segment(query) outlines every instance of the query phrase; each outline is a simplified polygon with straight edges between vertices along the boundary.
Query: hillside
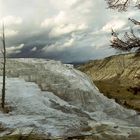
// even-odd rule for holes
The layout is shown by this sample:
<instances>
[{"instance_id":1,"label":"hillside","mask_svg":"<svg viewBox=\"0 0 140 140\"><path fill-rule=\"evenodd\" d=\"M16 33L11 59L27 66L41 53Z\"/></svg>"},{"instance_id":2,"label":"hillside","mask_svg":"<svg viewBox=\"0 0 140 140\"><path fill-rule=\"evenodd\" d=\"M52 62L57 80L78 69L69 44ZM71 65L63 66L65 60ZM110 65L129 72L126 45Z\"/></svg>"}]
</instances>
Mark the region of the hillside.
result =
<instances>
[{"instance_id":1,"label":"hillside","mask_svg":"<svg viewBox=\"0 0 140 140\"><path fill-rule=\"evenodd\" d=\"M4 113L0 110L0 140L17 140L21 139L21 136L27 136L34 137L30 140L62 139L60 140L73 139L79 139L88 140L92 139L97 140L120 140L125 139L129 140L131 139L138 140L140 137L140 117L138 113L133 110L126 109L118 104L113 100L106 97L100 93L98 89L94 84L88 77L87 75L75 69L74 69L72 65L66 65L56 61L48 61L40 59L8 59L6 67L7 71L6 86L6 104L8 111ZM2 83L0 82L0 88ZM2 81L1 77L0 81Z\"/></svg>"},{"instance_id":2,"label":"hillside","mask_svg":"<svg viewBox=\"0 0 140 140\"><path fill-rule=\"evenodd\" d=\"M78 67L78 69L88 74L102 93L108 97L111 98L115 99L116 101L117 102L129 108L131 108L140 111L140 55L130 54L122 54L124 55L119 55L108 57L104 59L100 60L89 61L89 62Z\"/></svg>"}]
</instances>

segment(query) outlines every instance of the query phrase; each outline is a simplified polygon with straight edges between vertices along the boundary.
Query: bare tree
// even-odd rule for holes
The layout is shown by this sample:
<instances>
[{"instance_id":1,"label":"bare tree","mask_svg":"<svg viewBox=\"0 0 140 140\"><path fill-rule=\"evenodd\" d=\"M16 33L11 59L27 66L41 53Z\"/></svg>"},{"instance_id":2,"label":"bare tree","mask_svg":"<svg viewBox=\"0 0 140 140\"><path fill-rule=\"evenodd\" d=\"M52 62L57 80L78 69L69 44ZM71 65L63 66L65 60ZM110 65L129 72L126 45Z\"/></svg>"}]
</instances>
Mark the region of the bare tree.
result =
<instances>
[{"instance_id":1,"label":"bare tree","mask_svg":"<svg viewBox=\"0 0 140 140\"><path fill-rule=\"evenodd\" d=\"M119 11L126 11L127 10L129 6L136 7L140 9L140 0L134 0L136 1L132 0L104 0L107 2L108 6L108 8L113 9L115 9Z\"/></svg>"},{"instance_id":2,"label":"bare tree","mask_svg":"<svg viewBox=\"0 0 140 140\"><path fill-rule=\"evenodd\" d=\"M139 37L136 35L135 34L132 28L131 30L128 34L128 32L125 32L125 33L121 39L118 34L112 29L112 33L111 46L112 47L119 50L125 51L129 51L133 49L135 49L135 50L138 54L140 51L140 37Z\"/></svg>"},{"instance_id":3,"label":"bare tree","mask_svg":"<svg viewBox=\"0 0 140 140\"><path fill-rule=\"evenodd\" d=\"M2 61L3 66L2 71L3 69L3 77L2 90L2 105L1 103L3 110L5 106L5 84L6 70L6 49L5 36L5 28L3 23L2 34L2 42L3 48L1 50L3 57L3 63Z\"/></svg>"},{"instance_id":4,"label":"bare tree","mask_svg":"<svg viewBox=\"0 0 140 140\"><path fill-rule=\"evenodd\" d=\"M126 33L122 36L124 37L119 37L119 34L112 29L112 33L111 46L116 49L118 49L124 51L129 51L133 49L137 52L140 52L140 38L138 34L139 34L139 31L134 31L132 28L130 32L124 32ZM125 11L127 10L129 6L133 6L138 8L139 10L140 8L140 0L134 0L136 1L132 0L104 0L107 2L108 6L108 8L117 10L123 12L121 11ZM134 19L129 18L128 20L132 22L135 25L140 26L140 22Z\"/></svg>"}]
</instances>

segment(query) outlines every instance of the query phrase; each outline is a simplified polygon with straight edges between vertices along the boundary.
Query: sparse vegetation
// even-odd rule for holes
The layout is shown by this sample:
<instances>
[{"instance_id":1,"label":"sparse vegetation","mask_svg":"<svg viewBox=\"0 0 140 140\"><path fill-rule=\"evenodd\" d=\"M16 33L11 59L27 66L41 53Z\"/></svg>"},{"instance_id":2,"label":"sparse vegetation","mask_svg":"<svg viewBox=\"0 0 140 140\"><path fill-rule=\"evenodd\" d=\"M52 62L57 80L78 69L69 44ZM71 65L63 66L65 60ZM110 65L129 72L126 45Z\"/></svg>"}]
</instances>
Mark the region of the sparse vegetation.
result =
<instances>
[{"instance_id":1,"label":"sparse vegetation","mask_svg":"<svg viewBox=\"0 0 140 140\"><path fill-rule=\"evenodd\" d=\"M89 61L91 62L88 63L80 66L77 68L88 74L93 80L93 81L100 91L102 93L109 98L115 99L116 102L128 108L134 109L138 111L140 111L140 89L139 84L140 86L139 71L140 66L139 64L140 56L132 53L133 54L130 54L114 56L109 57L102 60Z\"/></svg>"},{"instance_id":2,"label":"sparse vegetation","mask_svg":"<svg viewBox=\"0 0 140 140\"><path fill-rule=\"evenodd\" d=\"M132 91L134 95L136 95L140 94L140 87L130 87L130 91Z\"/></svg>"},{"instance_id":3,"label":"sparse vegetation","mask_svg":"<svg viewBox=\"0 0 140 140\"><path fill-rule=\"evenodd\" d=\"M5 136L1 137L0 140L47 140L47 137L46 139L41 137L37 135L32 135L28 136L27 134L27 136L21 135L19 133L19 135Z\"/></svg>"},{"instance_id":4,"label":"sparse vegetation","mask_svg":"<svg viewBox=\"0 0 140 140\"><path fill-rule=\"evenodd\" d=\"M2 137L0 137L0 140L47 140L47 138L45 138L42 136L35 134L34 133L34 128L29 134L25 134L27 135L21 133L13 135L6 135ZM4 127L0 125L0 132L7 130L6 129L5 127L4 129Z\"/></svg>"}]
</instances>

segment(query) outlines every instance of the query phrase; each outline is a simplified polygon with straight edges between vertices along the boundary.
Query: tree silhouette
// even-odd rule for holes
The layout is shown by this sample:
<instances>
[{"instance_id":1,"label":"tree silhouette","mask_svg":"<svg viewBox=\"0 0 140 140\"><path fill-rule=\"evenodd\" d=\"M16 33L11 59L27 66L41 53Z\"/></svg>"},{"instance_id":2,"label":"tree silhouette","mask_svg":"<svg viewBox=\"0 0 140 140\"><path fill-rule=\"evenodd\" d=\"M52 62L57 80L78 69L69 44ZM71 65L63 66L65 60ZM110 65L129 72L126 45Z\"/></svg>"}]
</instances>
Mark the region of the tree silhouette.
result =
<instances>
[{"instance_id":1,"label":"tree silhouette","mask_svg":"<svg viewBox=\"0 0 140 140\"><path fill-rule=\"evenodd\" d=\"M118 49L124 51L129 51L133 49L137 52L140 52L140 38L138 34L139 34L139 31L134 31L132 28L130 32L124 32L126 33L122 36L124 37L119 37L119 34L115 31L112 29L112 31L111 36L112 34L111 41L111 46L116 49ZM104 0L107 2L108 6L108 8L120 11L120 12L128 10L128 7L132 7L133 6L138 8L139 10L140 8L140 0L135 0L137 1L131 0ZM140 22L134 19L129 18L128 20L132 22L133 24L139 26L140 28Z\"/></svg>"},{"instance_id":2,"label":"tree silhouette","mask_svg":"<svg viewBox=\"0 0 140 140\"><path fill-rule=\"evenodd\" d=\"M111 47L112 47L119 50L125 51L129 51L133 49L138 53L140 52L140 37L139 37L136 35L135 34L132 28L131 31L129 33L127 32L126 31L122 38L119 38L119 36L112 28L112 32L111 35L112 35L111 42Z\"/></svg>"},{"instance_id":3,"label":"tree silhouette","mask_svg":"<svg viewBox=\"0 0 140 140\"><path fill-rule=\"evenodd\" d=\"M3 72L3 77L2 90L2 105L1 103L3 110L5 106L5 84L6 70L6 49L5 36L5 28L3 23L2 34L2 42L3 48L1 50L3 56L3 60L2 65L3 63L3 70L2 68Z\"/></svg>"},{"instance_id":4,"label":"tree silhouette","mask_svg":"<svg viewBox=\"0 0 140 140\"><path fill-rule=\"evenodd\" d=\"M136 1L132 0L104 0L107 2L108 6L108 8L113 9L120 11L125 11L129 8L128 7L132 6L130 7L138 7L136 8L140 9L140 0L134 0Z\"/></svg>"}]
</instances>

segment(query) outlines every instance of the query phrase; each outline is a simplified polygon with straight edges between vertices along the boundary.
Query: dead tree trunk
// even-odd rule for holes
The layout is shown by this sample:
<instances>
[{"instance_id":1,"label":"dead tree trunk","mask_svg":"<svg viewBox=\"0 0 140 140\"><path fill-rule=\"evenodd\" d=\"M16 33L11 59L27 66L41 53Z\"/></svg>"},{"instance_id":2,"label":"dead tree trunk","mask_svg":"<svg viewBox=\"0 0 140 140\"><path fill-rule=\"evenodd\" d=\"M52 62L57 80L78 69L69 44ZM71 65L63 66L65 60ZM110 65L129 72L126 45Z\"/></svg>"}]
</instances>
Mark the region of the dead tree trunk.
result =
<instances>
[{"instance_id":1,"label":"dead tree trunk","mask_svg":"<svg viewBox=\"0 0 140 140\"><path fill-rule=\"evenodd\" d=\"M6 49L5 36L5 30L4 25L3 23L3 27L2 40L3 48L2 48L3 62L3 70L2 68L3 72L3 77L2 90L2 107L4 110L5 104L5 84L6 70Z\"/></svg>"}]
</instances>

